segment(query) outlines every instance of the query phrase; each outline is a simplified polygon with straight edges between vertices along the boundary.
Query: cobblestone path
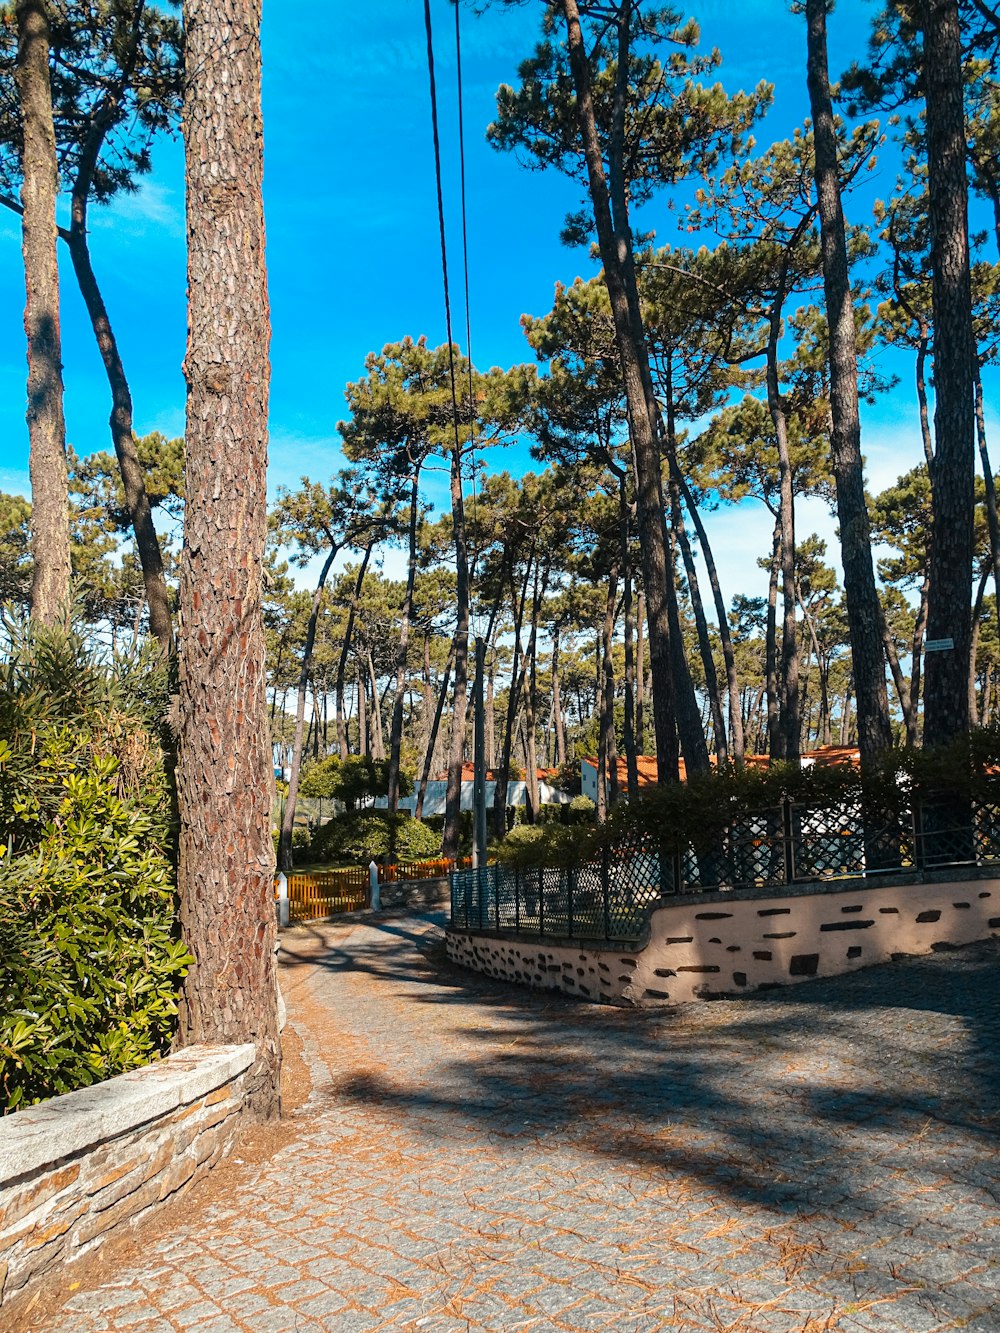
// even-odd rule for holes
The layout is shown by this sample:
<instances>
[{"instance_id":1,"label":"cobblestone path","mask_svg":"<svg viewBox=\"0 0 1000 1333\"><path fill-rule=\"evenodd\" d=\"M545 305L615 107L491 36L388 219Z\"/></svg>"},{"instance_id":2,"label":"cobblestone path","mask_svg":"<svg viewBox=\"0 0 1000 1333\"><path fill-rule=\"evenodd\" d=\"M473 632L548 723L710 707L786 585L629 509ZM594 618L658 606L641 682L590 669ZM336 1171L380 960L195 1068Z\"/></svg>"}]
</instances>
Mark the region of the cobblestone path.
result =
<instances>
[{"instance_id":1,"label":"cobblestone path","mask_svg":"<svg viewBox=\"0 0 1000 1333\"><path fill-rule=\"evenodd\" d=\"M735 1333L916 1333L949 1329L1000 1331L1000 1220L997 1143L1000 948L996 942L752 999L638 1013L586 1006L459 973L444 960L438 925L429 918L401 918L288 933L283 986L312 1070L313 1094L297 1114L294 1141L245 1174L223 1200L190 1199L188 1216L97 1290L79 1291L46 1328L62 1332L361 1333L365 1330L708 1330Z\"/></svg>"}]
</instances>

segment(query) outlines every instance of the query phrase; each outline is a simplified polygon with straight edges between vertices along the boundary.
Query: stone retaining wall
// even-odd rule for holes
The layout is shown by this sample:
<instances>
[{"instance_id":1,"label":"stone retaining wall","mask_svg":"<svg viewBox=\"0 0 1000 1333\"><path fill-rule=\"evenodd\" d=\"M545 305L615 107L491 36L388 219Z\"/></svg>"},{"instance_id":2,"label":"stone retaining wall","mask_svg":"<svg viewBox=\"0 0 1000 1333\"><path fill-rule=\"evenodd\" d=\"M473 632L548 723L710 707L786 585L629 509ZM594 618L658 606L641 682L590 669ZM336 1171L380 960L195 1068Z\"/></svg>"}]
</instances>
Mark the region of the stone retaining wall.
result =
<instances>
[{"instance_id":1,"label":"stone retaining wall","mask_svg":"<svg viewBox=\"0 0 1000 1333\"><path fill-rule=\"evenodd\" d=\"M405 908L413 910L443 906L450 904L450 885L447 875L432 879L408 880L380 885L380 900L383 908Z\"/></svg>"},{"instance_id":2,"label":"stone retaining wall","mask_svg":"<svg viewBox=\"0 0 1000 1333\"><path fill-rule=\"evenodd\" d=\"M446 947L453 962L496 977L603 1002L640 1006L736 994L845 972L903 955L918 954L1000 935L1000 880L970 880L934 884L839 887L763 898L738 892L693 896L656 908L651 915L648 941L638 949L531 940L481 932L448 930Z\"/></svg>"},{"instance_id":3,"label":"stone retaining wall","mask_svg":"<svg viewBox=\"0 0 1000 1333\"><path fill-rule=\"evenodd\" d=\"M231 1147L239 1124L246 1073L256 1056L253 1045L190 1048L143 1068L0 1118L0 1306L19 1295L48 1270L83 1255L110 1233L129 1225L206 1174Z\"/></svg>"}]
</instances>

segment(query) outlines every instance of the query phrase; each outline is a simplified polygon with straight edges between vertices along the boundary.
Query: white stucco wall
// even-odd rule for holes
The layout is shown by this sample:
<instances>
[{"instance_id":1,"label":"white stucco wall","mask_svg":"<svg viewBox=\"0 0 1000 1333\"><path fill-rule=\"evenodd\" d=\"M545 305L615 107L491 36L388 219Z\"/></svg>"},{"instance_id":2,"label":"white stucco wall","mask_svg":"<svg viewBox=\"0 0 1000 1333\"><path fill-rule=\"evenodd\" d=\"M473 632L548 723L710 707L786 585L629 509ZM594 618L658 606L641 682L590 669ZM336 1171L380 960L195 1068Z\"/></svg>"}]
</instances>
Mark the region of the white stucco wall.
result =
<instances>
[{"instance_id":1,"label":"white stucco wall","mask_svg":"<svg viewBox=\"0 0 1000 1333\"><path fill-rule=\"evenodd\" d=\"M653 909L648 941L640 950L559 943L493 935L487 932L448 931L447 948L452 961L490 975L542 988L560 990L596 1001L634 1005L682 1002L840 974L903 955L927 953L942 945L960 945L1000 934L1000 880L985 879L920 885L870 886L760 898L718 894L690 898Z\"/></svg>"}]
</instances>

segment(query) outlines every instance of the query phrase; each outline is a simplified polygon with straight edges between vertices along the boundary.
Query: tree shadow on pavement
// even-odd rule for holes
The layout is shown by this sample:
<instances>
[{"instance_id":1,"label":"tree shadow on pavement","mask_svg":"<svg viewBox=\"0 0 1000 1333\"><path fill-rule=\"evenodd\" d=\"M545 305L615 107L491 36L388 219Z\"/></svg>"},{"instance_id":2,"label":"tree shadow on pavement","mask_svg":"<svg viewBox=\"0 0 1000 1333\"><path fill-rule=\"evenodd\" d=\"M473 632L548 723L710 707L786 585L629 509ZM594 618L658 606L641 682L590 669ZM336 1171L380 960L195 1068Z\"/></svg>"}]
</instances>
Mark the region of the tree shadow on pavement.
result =
<instances>
[{"instance_id":1,"label":"tree shadow on pavement","mask_svg":"<svg viewBox=\"0 0 1000 1333\"><path fill-rule=\"evenodd\" d=\"M997 1057L1000 1022L1000 941L732 1001L639 1011L613 1009L508 984L452 966L428 918L370 922L375 931L307 958L287 949L286 967L308 962L328 972L361 974L399 1000L438 1007L429 1025L441 1047L431 1078L416 1078L386 1050L389 1073L347 1076L328 1095L381 1109L452 1145L484 1138L515 1153L527 1146L576 1152L698 1191L709 1191L786 1216L823 1212L847 1227L874 1216L904 1232L924 1223L935 1202L965 1190L972 1225L998 1184L995 1136L1000 1079Z\"/></svg>"}]
</instances>

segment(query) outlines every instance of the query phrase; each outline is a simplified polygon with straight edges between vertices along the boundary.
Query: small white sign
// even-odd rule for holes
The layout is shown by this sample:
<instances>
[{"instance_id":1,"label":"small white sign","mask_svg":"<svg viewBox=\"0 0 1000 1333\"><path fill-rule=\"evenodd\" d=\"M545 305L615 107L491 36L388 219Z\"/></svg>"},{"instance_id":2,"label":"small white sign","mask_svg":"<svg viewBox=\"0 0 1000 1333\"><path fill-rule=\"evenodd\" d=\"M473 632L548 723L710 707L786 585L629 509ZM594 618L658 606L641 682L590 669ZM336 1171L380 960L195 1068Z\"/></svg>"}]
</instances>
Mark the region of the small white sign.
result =
<instances>
[{"instance_id":1,"label":"small white sign","mask_svg":"<svg viewBox=\"0 0 1000 1333\"><path fill-rule=\"evenodd\" d=\"M954 649L954 641L952 637L947 637L942 639L928 640L925 645L925 653L934 652L945 651Z\"/></svg>"}]
</instances>

